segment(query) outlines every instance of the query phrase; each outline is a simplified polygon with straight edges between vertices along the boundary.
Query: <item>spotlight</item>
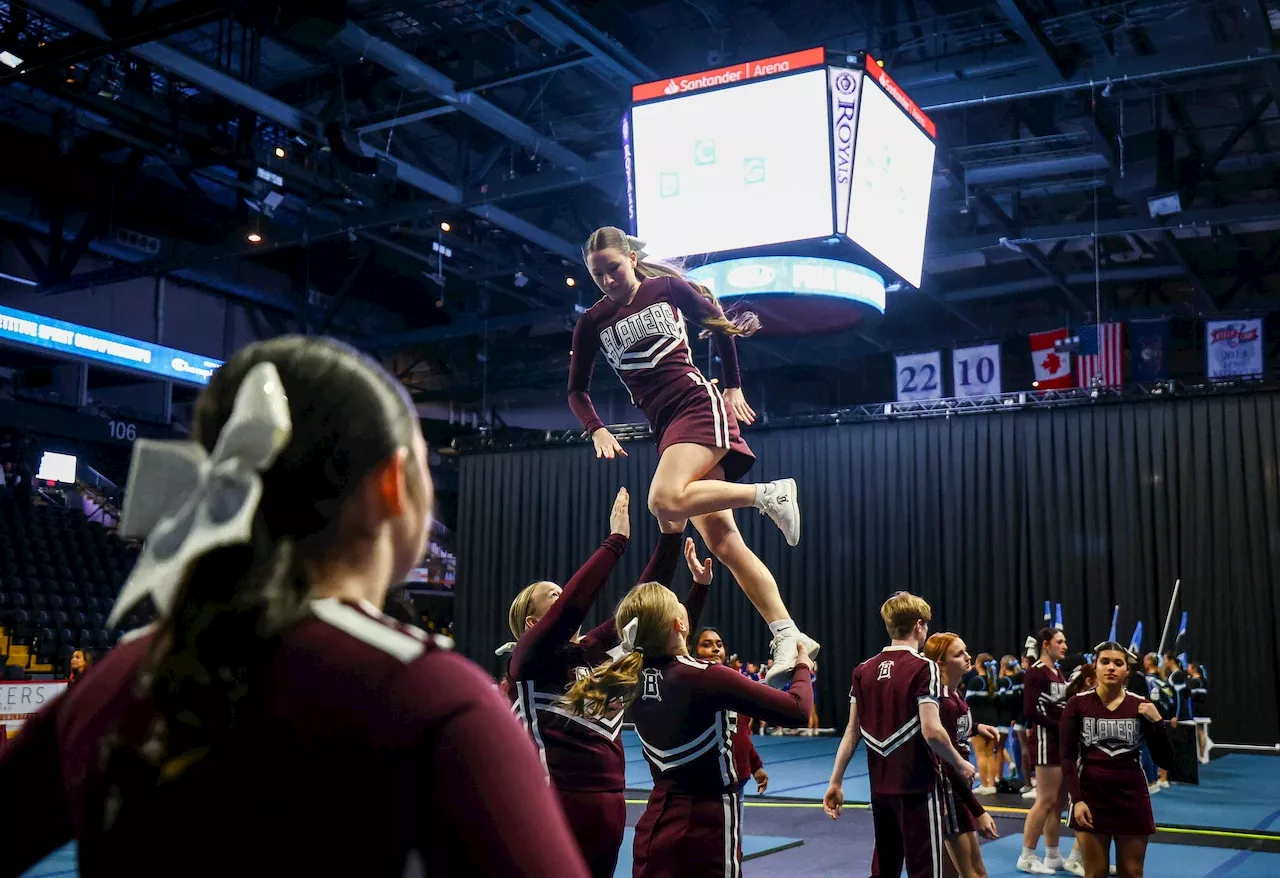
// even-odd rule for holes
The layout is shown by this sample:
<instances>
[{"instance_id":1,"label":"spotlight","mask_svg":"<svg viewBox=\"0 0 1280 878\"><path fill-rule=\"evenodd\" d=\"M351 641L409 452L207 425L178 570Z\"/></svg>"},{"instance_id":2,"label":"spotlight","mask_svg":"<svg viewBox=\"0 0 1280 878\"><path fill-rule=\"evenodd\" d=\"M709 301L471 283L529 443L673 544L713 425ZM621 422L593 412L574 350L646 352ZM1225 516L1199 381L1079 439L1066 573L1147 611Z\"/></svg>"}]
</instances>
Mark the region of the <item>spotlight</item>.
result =
<instances>
[{"instance_id":1,"label":"spotlight","mask_svg":"<svg viewBox=\"0 0 1280 878\"><path fill-rule=\"evenodd\" d=\"M263 239L261 234L257 232L252 232L247 235L247 240L251 243L256 244L261 243Z\"/></svg>"},{"instance_id":2,"label":"spotlight","mask_svg":"<svg viewBox=\"0 0 1280 878\"><path fill-rule=\"evenodd\" d=\"M447 233L451 231L452 227L450 223L446 221L440 223L440 231Z\"/></svg>"},{"instance_id":3,"label":"spotlight","mask_svg":"<svg viewBox=\"0 0 1280 878\"><path fill-rule=\"evenodd\" d=\"M1040 383L1038 380L1033 380L1032 385L1033 388L1038 388Z\"/></svg>"},{"instance_id":4,"label":"spotlight","mask_svg":"<svg viewBox=\"0 0 1280 878\"><path fill-rule=\"evenodd\" d=\"M0 62L9 67L15 69L19 67L24 63L24 59L7 50L0 51Z\"/></svg>"},{"instance_id":5,"label":"spotlight","mask_svg":"<svg viewBox=\"0 0 1280 878\"><path fill-rule=\"evenodd\" d=\"M286 156L286 152L284 148L280 146L277 146L274 151L277 158L284 159Z\"/></svg>"},{"instance_id":6,"label":"spotlight","mask_svg":"<svg viewBox=\"0 0 1280 878\"><path fill-rule=\"evenodd\" d=\"M572 287L576 286L576 279L572 277L566 277L565 281L567 286Z\"/></svg>"},{"instance_id":7,"label":"spotlight","mask_svg":"<svg viewBox=\"0 0 1280 878\"><path fill-rule=\"evenodd\" d=\"M881 60L877 59L876 63L879 68L884 68L885 64L883 60Z\"/></svg>"}]
</instances>

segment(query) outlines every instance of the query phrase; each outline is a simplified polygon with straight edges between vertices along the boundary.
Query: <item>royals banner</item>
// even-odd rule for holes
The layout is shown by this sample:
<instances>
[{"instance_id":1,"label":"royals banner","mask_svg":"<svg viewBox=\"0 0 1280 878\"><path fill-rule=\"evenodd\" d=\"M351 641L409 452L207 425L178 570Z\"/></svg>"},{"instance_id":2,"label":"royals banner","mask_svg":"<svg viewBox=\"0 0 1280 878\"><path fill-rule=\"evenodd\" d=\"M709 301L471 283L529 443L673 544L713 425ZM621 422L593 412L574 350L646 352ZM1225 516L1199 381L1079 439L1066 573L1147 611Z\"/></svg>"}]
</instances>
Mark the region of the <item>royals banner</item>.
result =
<instances>
[{"instance_id":1,"label":"royals banner","mask_svg":"<svg viewBox=\"0 0 1280 878\"><path fill-rule=\"evenodd\" d=\"M933 400L942 398L941 352L936 350L928 352L895 356L897 400L901 402L908 401Z\"/></svg>"},{"instance_id":2,"label":"royals banner","mask_svg":"<svg viewBox=\"0 0 1280 878\"><path fill-rule=\"evenodd\" d=\"M1206 321L1206 373L1210 380L1218 380L1245 377L1261 377L1264 371L1263 329L1261 317L1242 320Z\"/></svg>"}]
</instances>

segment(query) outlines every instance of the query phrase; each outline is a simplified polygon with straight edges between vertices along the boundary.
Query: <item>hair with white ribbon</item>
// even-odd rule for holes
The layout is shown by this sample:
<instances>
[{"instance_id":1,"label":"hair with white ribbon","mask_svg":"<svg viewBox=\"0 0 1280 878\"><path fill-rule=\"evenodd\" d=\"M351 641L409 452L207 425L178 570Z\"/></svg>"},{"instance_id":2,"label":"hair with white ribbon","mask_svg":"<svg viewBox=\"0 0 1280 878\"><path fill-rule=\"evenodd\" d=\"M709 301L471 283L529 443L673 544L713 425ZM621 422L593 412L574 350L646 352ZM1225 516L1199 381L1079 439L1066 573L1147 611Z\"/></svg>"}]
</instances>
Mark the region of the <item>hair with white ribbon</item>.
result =
<instances>
[{"instance_id":1,"label":"hair with white ribbon","mask_svg":"<svg viewBox=\"0 0 1280 878\"><path fill-rule=\"evenodd\" d=\"M647 246L647 242L643 241L636 237L628 234L626 237L627 244L631 251L635 253L639 261L644 261L648 256L644 248Z\"/></svg>"},{"instance_id":2,"label":"hair with white ribbon","mask_svg":"<svg viewBox=\"0 0 1280 878\"><path fill-rule=\"evenodd\" d=\"M231 416L221 430L211 455L198 442L139 440L135 443L118 532L125 538L145 537L144 547L106 622L115 627L121 618L150 595L160 615L168 615L189 564L213 549L249 542L263 491L262 476L273 464L292 436L292 422L284 386L273 363L261 363L245 374L235 398Z\"/></svg>"},{"instance_id":3,"label":"hair with white ribbon","mask_svg":"<svg viewBox=\"0 0 1280 878\"><path fill-rule=\"evenodd\" d=\"M607 652L611 661L616 661L633 652L643 653L642 649L638 648L635 644L639 621L639 617L633 617L622 629L618 645Z\"/></svg>"}]
</instances>

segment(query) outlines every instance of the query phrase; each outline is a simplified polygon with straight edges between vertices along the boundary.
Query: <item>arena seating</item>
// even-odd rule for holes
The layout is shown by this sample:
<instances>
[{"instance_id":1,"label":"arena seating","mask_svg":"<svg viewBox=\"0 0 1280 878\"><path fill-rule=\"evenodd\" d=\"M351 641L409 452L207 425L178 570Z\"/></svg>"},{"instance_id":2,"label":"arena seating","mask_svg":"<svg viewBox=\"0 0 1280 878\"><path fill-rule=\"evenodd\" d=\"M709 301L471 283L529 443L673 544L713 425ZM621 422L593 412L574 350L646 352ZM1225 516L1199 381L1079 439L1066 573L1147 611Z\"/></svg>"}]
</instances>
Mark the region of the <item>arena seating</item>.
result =
<instances>
[{"instance_id":1,"label":"arena seating","mask_svg":"<svg viewBox=\"0 0 1280 878\"><path fill-rule=\"evenodd\" d=\"M108 630L105 623L120 587L137 556L137 550L77 510L42 504L28 505L7 501L0 505L0 625L4 625L0 643L5 659L5 677L12 679L18 672L66 674L71 653L78 648L91 649L98 658L115 644L121 634L146 622L142 614L131 614L117 630Z\"/></svg>"}]
</instances>

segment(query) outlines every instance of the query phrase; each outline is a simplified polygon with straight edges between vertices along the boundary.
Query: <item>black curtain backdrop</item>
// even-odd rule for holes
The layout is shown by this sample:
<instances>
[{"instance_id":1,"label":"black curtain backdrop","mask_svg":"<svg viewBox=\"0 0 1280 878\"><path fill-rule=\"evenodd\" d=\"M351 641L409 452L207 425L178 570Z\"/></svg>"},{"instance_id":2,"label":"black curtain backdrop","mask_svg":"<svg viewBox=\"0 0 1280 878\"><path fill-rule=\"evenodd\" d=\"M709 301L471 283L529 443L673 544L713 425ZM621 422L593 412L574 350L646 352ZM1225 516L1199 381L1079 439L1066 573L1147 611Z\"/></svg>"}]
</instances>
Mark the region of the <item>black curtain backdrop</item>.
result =
<instances>
[{"instance_id":1,"label":"black curtain backdrop","mask_svg":"<svg viewBox=\"0 0 1280 878\"><path fill-rule=\"evenodd\" d=\"M1119 637L1126 644L1139 618L1145 623L1144 651L1156 650L1175 579L1182 578L1181 596L1167 641L1171 648L1181 610L1189 611L1189 649L1208 666L1217 740L1271 744L1280 739L1280 600L1275 591L1280 578L1280 394L1257 394L988 414L747 433L759 459L751 478L796 477L804 516L801 543L790 549L772 523L750 508L736 513L745 538L775 574L794 619L822 644L817 702L824 725L844 725L851 669L887 641L877 608L899 588L923 595L934 607L933 631L955 630L973 652L1018 653L1025 635L1040 627L1045 599L1061 602L1071 651L1086 651L1108 633L1113 605L1120 605ZM649 443L632 443L627 460L597 461L589 445L469 455L462 460L458 533L457 648L497 674L501 667L492 650L510 638L505 619L516 590L539 578L564 582L607 534L610 501L620 485L633 496L633 541L590 621L602 619L641 572L658 534L645 502L657 454ZM750 661L767 657L768 630L729 576L719 569L703 622L720 626L729 649ZM690 578L682 563L674 586L683 596Z\"/></svg>"}]
</instances>

